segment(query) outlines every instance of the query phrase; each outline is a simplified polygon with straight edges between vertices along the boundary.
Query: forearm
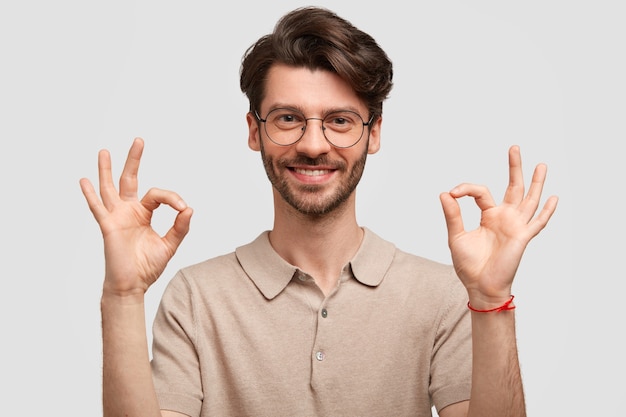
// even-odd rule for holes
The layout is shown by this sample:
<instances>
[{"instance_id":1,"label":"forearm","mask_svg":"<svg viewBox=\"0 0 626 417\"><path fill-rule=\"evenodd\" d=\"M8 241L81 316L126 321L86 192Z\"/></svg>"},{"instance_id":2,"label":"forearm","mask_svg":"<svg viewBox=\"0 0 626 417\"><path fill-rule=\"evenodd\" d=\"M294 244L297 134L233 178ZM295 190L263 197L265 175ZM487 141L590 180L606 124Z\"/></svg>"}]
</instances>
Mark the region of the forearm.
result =
<instances>
[{"instance_id":1,"label":"forearm","mask_svg":"<svg viewBox=\"0 0 626 417\"><path fill-rule=\"evenodd\" d=\"M472 312L473 365L471 399L468 417L474 417L521 417L526 416L524 394L519 365L515 328L515 318L514 311L503 311L499 312L483 313Z\"/></svg>"},{"instance_id":2,"label":"forearm","mask_svg":"<svg viewBox=\"0 0 626 417\"><path fill-rule=\"evenodd\" d=\"M161 416L152 379L148 350L143 296L137 299L125 298L109 295L103 295L101 303L103 342L103 401L104 417L123 416Z\"/></svg>"}]
</instances>

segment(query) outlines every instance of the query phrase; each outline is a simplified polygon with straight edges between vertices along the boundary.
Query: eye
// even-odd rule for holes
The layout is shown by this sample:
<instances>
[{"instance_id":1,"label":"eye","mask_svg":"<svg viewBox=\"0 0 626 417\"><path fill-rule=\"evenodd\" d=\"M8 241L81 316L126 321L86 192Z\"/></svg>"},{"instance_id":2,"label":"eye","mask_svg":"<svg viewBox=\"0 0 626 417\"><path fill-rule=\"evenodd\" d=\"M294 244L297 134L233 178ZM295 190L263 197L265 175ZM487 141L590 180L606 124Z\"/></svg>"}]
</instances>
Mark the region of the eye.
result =
<instances>
[{"instance_id":1,"label":"eye","mask_svg":"<svg viewBox=\"0 0 626 417\"><path fill-rule=\"evenodd\" d=\"M343 117L334 117L331 121L332 124L341 125L348 123L348 121Z\"/></svg>"},{"instance_id":2,"label":"eye","mask_svg":"<svg viewBox=\"0 0 626 417\"><path fill-rule=\"evenodd\" d=\"M359 122L359 116L355 113L347 111L340 112L335 112L327 115L324 120L325 126L331 129L338 131L346 131L350 130L356 126Z\"/></svg>"},{"instance_id":3,"label":"eye","mask_svg":"<svg viewBox=\"0 0 626 417\"><path fill-rule=\"evenodd\" d=\"M289 109L275 109L268 114L268 121L274 124L278 127L282 129L288 129L301 126L304 122L304 117L299 113Z\"/></svg>"},{"instance_id":4,"label":"eye","mask_svg":"<svg viewBox=\"0 0 626 417\"><path fill-rule=\"evenodd\" d=\"M294 122L295 118L295 116L291 114L282 114L284 115L280 115L277 119L278 121L286 123L290 123Z\"/></svg>"}]
</instances>

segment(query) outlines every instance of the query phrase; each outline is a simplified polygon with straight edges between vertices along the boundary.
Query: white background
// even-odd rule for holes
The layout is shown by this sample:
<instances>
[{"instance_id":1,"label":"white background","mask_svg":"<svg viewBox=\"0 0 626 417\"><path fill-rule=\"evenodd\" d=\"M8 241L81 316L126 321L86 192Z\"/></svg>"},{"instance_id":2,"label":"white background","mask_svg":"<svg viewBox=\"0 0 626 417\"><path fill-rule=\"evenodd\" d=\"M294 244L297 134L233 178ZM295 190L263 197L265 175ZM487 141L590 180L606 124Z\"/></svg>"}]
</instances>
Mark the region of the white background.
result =
<instances>
[{"instance_id":1,"label":"white background","mask_svg":"<svg viewBox=\"0 0 626 417\"><path fill-rule=\"evenodd\" d=\"M78 180L83 176L97 182L96 155L101 147L112 151L116 176L134 136L146 138L146 148L140 172L141 193L153 186L177 190L195 210L191 231L161 279L147 294L148 329L164 287L178 268L232 250L272 226L271 192L258 155L247 148L245 114L248 105L238 87L239 62L244 50L260 36L269 32L280 15L301 4L287 1L228 2L172 1L59 1L3 2L0 6L0 164L2 231L0 382L0 414L94 416L101 415L101 351L99 301L103 272L101 235L80 191ZM559 194L559 208L547 228L529 246L515 282L520 357L530 416L622 416L624 360L624 229L623 208L626 83L624 11L620 1L403 1L366 2L338 1L323 3L374 36L395 63L395 86L385 106L382 150L370 158L358 197L359 222L408 251L448 263L445 226L437 195L463 181L488 184L499 201L507 181L507 147L519 143L528 180L536 163L545 161L550 168L544 195ZM165 209L158 211L157 226L164 229L172 214ZM472 205L465 205L470 227L476 213Z\"/></svg>"}]
</instances>

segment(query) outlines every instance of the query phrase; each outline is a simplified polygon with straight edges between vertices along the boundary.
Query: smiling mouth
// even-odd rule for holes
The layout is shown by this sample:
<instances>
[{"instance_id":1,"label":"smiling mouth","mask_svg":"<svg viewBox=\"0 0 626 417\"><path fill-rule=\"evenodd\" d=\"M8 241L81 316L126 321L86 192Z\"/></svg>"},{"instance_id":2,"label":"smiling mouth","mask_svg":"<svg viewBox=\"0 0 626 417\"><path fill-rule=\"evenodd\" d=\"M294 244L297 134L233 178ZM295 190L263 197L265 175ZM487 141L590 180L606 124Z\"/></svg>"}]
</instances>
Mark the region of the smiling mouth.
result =
<instances>
[{"instance_id":1,"label":"smiling mouth","mask_svg":"<svg viewBox=\"0 0 626 417\"><path fill-rule=\"evenodd\" d=\"M332 170L326 169L308 169L292 168L293 171L297 173L302 175L313 176L317 176L326 175L332 172Z\"/></svg>"}]
</instances>

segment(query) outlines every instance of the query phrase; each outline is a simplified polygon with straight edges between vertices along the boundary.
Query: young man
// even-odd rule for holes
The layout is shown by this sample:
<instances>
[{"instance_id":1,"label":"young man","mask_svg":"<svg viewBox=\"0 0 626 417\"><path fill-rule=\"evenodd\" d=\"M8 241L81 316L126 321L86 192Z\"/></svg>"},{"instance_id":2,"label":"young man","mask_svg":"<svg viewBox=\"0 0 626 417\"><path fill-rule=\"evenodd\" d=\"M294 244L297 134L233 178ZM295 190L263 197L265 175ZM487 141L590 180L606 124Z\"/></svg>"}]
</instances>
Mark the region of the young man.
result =
<instances>
[{"instance_id":1,"label":"young man","mask_svg":"<svg viewBox=\"0 0 626 417\"><path fill-rule=\"evenodd\" d=\"M110 156L105 150L99 153L100 198L88 180L81 179L81 189L103 233L106 263L102 300L104 366L103 395L105 415L178 416L427 416L434 404L441 417L480 416L524 416L525 406L517 354L511 286L526 244L544 228L556 207L557 197L551 197L536 216L546 172L545 165L537 165L527 195L524 188L519 148L512 146L509 155L509 184L502 204L497 206L486 187L466 183L440 195L447 226L453 266L443 265L403 252L356 222L354 193L363 171L367 155L379 151L382 122L382 105L392 86L392 63L372 38L326 9L302 7L284 16L270 35L262 37L246 52L241 69L241 87L251 101L247 118L250 148L260 153L274 192L274 226L253 241L228 254L183 269L168 283L154 325L153 361L149 361L144 312L144 293L158 278L188 232L192 211L176 193L152 188L140 201L137 196L137 175L144 142L137 138L130 149L117 191L113 183ZM150 226L151 213L163 203L179 211L172 228L161 238ZM457 198L472 196L482 212L479 228L465 232Z\"/></svg>"}]
</instances>

